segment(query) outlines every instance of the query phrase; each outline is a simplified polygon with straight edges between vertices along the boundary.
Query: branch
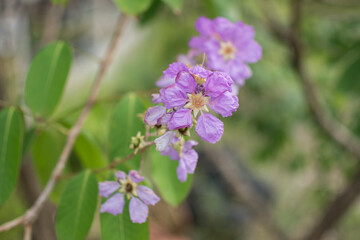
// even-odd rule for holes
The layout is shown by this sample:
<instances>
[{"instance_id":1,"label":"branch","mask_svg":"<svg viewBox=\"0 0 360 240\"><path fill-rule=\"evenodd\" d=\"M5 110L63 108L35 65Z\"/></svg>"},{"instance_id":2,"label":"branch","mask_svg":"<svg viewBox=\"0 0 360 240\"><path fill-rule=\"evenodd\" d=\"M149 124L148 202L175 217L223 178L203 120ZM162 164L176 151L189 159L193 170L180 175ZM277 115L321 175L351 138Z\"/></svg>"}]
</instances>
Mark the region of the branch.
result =
<instances>
[{"instance_id":1,"label":"branch","mask_svg":"<svg viewBox=\"0 0 360 240\"><path fill-rule=\"evenodd\" d=\"M74 144L77 137L83 125L85 120L93 105L95 101L99 91L101 83L104 77L105 73L109 66L112 60L117 44L122 32L127 18L126 15L121 14L121 15L117 24L117 27L112 38L105 57L101 63L100 68L96 76L95 81L92 87L88 100L76 122L74 126L70 129L65 146L64 147L56 165L51 175L51 176L44 189L41 193L32 207L23 215L15 219L0 226L0 231L6 231L18 225L23 224L27 226L31 225L37 218L46 200L53 189L55 185L57 178L59 178L65 166Z\"/></svg>"},{"instance_id":2,"label":"branch","mask_svg":"<svg viewBox=\"0 0 360 240\"><path fill-rule=\"evenodd\" d=\"M273 235L274 239L283 240L289 239L276 224L272 217L270 212L262 198L249 184L247 180L238 173L242 171L240 171L238 166L233 159L227 152L222 150L215 146L204 145L204 147L207 158L216 166L218 171L227 184L234 194L235 198L242 200L249 206L251 211L255 214L265 228Z\"/></svg>"},{"instance_id":3,"label":"branch","mask_svg":"<svg viewBox=\"0 0 360 240\"><path fill-rule=\"evenodd\" d=\"M285 31L279 27L279 24L271 20L270 28L274 35L286 44L289 48L293 50L292 63L294 69L297 74L302 85L308 106L313 117L318 126L334 143L353 155L360 162L360 142L358 138L352 134L352 132L331 116L323 107L320 103L319 98L305 67L303 55L303 47L301 41L301 23L303 12L303 0L293 0L292 13L293 17L291 27ZM332 228L342 217L354 202L360 193L360 164L353 180L328 206L310 230L302 239L307 240L317 240L321 238L325 232ZM280 32L286 34L279 35Z\"/></svg>"}]
</instances>

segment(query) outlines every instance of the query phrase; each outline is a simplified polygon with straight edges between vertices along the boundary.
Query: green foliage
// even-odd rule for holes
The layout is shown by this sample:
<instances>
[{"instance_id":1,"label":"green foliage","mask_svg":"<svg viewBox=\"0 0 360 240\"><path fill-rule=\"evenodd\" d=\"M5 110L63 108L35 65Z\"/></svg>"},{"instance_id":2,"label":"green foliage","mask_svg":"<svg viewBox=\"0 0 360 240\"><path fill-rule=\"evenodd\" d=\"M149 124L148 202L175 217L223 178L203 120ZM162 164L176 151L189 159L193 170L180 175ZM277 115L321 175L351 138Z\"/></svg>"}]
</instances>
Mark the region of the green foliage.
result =
<instances>
[{"instance_id":1,"label":"green foliage","mask_svg":"<svg viewBox=\"0 0 360 240\"><path fill-rule=\"evenodd\" d=\"M116 107L114 111L110 125L109 139L110 145L110 160L112 161L116 158L121 158L132 153L134 150L129 148L131 140L131 137L135 136L139 130L144 136L145 127L144 123L142 119L139 115L144 113L146 109L142 100L133 93L129 93L124 97ZM122 165L122 170L129 170L129 168L138 169L140 161L140 155L139 155Z\"/></svg>"},{"instance_id":2,"label":"green foliage","mask_svg":"<svg viewBox=\"0 0 360 240\"><path fill-rule=\"evenodd\" d=\"M0 114L0 180L0 205L2 205L10 195L14 189L16 185L17 181L20 163L20 159L22 154L22 150L24 130L24 123L21 115L19 111L12 107L3 110Z\"/></svg>"},{"instance_id":3,"label":"green foliage","mask_svg":"<svg viewBox=\"0 0 360 240\"><path fill-rule=\"evenodd\" d=\"M161 194L163 199L173 206L176 206L180 204L188 194L191 188L193 175L188 175L187 181L183 183L177 178L176 170L178 165L178 161L173 161L167 156L162 156L159 152L154 149L153 148L151 154L152 166L151 171L151 175L159 190Z\"/></svg>"},{"instance_id":4,"label":"green foliage","mask_svg":"<svg viewBox=\"0 0 360 240\"><path fill-rule=\"evenodd\" d=\"M27 105L34 113L45 117L49 117L53 113L61 98L66 82L72 59L72 54L70 46L67 43L59 41L51 44L42 49L34 58L32 62L27 76L25 90L25 100Z\"/></svg>"},{"instance_id":5,"label":"green foliage","mask_svg":"<svg viewBox=\"0 0 360 240\"><path fill-rule=\"evenodd\" d=\"M137 15L142 12L146 10L150 5L152 1L150 0L114 0L115 3L120 10L128 14L133 15Z\"/></svg>"},{"instance_id":6,"label":"green foliage","mask_svg":"<svg viewBox=\"0 0 360 240\"><path fill-rule=\"evenodd\" d=\"M356 60L346 68L341 77L338 84L339 84L339 88L344 91L349 92L356 94L358 94L360 90L360 58Z\"/></svg>"},{"instance_id":7,"label":"green foliage","mask_svg":"<svg viewBox=\"0 0 360 240\"><path fill-rule=\"evenodd\" d=\"M84 168L94 169L103 167L107 165L107 161L103 153L99 147L88 137L84 134L80 134L77 139L75 143L74 149L77 155L78 156L82 166Z\"/></svg>"},{"instance_id":8,"label":"green foliage","mask_svg":"<svg viewBox=\"0 0 360 240\"><path fill-rule=\"evenodd\" d=\"M98 186L95 176L89 170L81 173L71 180L61 198L56 218L56 232L59 240L84 240L91 226L97 204Z\"/></svg>"},{"instance_id":9,"label":"green foliage","mask_svg":"<svg viewBox=\"0 0 360 240\"><path fill-rule=\"evenodd\" d=\"M38 129L35 134L34 141L32 147L32 154L34 165L41 182L44 184L48 181L52 171L56 164L61 153L63 147L65 143L65 136L61 133L54 129L49 127Z\"/></svg>"},{"instance_id":10,"label":"green foliage","mask_svg":"<svg viewBox=\"0 0 360 240\"><path fill-rule=\"evenodd\" d=\"M161 0L165 3L176 13L178 13L176 14L180 13L182 5L182 1L180 0Z\"/></svg>"},{"instance_id":11,"label":"green foliage","mask_svg":"<svg viewBox=\"0 0 360 240\"><path fill-rule=\"evenodd\" d=\"M149 231L148 222L142 223L144 224L133 223L130 218L129 211L129 202L127 199L123 211L123 213L115 216L111 214L107 213L102 213L100 218L101 222L101 232L102 240L149 240ZM102 200L106 202L106 199Z\"/></svg>"},{"instance_id":12,"label":"green foliage","mask_svg":"<svg viewBox=\"0 0 360 240\"><path fill-rule=\"evenodd\" d=\"M65 4L70 0L52 0L50 1L54 4Z\"/></svg>"}]
</instances>

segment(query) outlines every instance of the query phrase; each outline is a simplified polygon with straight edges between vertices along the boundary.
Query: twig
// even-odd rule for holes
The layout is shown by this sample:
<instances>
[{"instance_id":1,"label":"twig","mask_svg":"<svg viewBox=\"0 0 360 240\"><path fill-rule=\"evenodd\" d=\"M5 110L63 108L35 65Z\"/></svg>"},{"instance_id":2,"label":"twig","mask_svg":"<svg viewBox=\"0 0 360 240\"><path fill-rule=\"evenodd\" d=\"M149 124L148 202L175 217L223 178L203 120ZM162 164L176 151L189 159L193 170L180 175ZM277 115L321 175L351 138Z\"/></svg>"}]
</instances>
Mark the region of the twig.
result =
<instances>
[{"instance_id":1,"label":"twig","mask_svg":"<svg viewBox=\"0 0 360 240\"><path fill-rule=\"evenodd\" d=\"M102 81L104 77L105 73L109 66L112 60L118 41L120 37L126 21L127 17L122 14L119 19L116 30L111 40L108 50L104 59L101 63L100 68L96 77L91 91L88 100L74 126L70 129L65 146L64 147L57 163L51 175L51 176L44 189L32 207L23 215L15 219L0 226L0 231L6 231L18 225L23 224L28 225L33 223L36 219L46 200L53 189L55 185L57 179L61 174L70 154L76 139L87 116L96 99Z\"/></svg>"},{"instance_id":2,"label":"twig","mask_svg":"<svg viewBox=\"0 0 360 240\"><path fill-rule=\"evenodd\" d=\"M33 224L31 223L25 226L24 240L31 240L32 236L33 228Z\"/></svg>"}]
</instances>

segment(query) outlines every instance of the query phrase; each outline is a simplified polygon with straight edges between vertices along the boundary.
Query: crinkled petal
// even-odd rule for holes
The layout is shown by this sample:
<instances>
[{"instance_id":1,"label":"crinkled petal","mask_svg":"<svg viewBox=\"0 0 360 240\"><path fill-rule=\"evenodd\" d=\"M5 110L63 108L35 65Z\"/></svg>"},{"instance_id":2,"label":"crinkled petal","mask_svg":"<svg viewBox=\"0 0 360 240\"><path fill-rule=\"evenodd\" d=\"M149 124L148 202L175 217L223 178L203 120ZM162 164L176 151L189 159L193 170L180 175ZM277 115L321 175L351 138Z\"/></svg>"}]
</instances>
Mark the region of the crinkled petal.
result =
<instances>
[{"instance_id":1,"label":"crinkled petal","mask_svg":"<svg viewBox=\"0 0 360 240\"><path fill-rule=\"evenodd\" d=\"M120 184L118 182L114 181L107 181L103 182L99 182L98 184L99 190L99 195L106 198L109 197L109 196L120 188Z\"/></svg>"},{"instance_id":2,"label":"crinkled petal","mask_svg":"<svg viewBox=\"0 0 360 240\"><path fill-rule=\"evenodd\" d=\"M237 94L238 96L240 85L241 87L244 83L245 81L244 79L240 82L242 83L241 85L237 83L239 82L235 81L236 83L237 84L233 84L231 87L232 89L231 93L236 96Z\"/></svg>"},{"instance_id":3,"label":"crinkled petal","mask_svg":"<svg viewBox=\"0 0 360 240\"><path fill-rule=\"evenodd\" d=\"M174 113L172 117L168 123L168 127L170 130L179 129L192 126L193 119L192 121L191 111L193 110L189 109L180 109Z\"/></svg>"},{"instance_id":4,"label":"crinkled petal","mask_svg":"<svg viewBox=\"0 0 360 240\"><path fill-rule=\"evenodd\" d=\"M207 38L205 37L201 37L202 36L198 37L192 37L189 42L188 44L190 48L191 48L195 55L199 55L201 52L205 51L205 44L204 44L207 40Z\"/></svg>"},{"instance_id":5,"label":"crinkled petal","mask_svg":"<svg viewBox=\"0 0 360 240\"><path fill-rule=\"evenodd\" d=\"M156 150L162 152L160 151L164 151L169 145L173 139L176 133L175 131L167 131L166 133L154 140L154 141L156 145Z\"/></svg>"},{"instance_id":6,"label":"crinkled petal","mask_svg":"<svg viewBox=\"0 0 360 240\"><path fill-rule=\"evenodd\" d=\"M180 161L183 161L185 164L187 173L193 174L195 170L197 163L198 159L198 155L196 151L192 149L191 150L184 152L183 153L181 157Z\"/></svg>"},{"instance_id":7,"label":"crinkled petal","mask_svg":"<svg viewBox=\"0 0 360 240\"><path fill-rule=\"evenodd\" d=\"M196 22L195 25L196 30L202 35L207 36L211 35L212 33L212 20L209 19L205 17L199 17Z\"/></svg>"},{"instance_id":8,"label":"crinkled petal","mask_svg":"<svg viewBox=\"0 0 360 240\"><path fill-rule=\"evenodd\" d=\"M126 173L122 171L117 171L115 175L117 179L121 180L125 180L126 178Z\"/></svg>"},{"instance_id":9,"label":"crinkled petal","mask_svg":"<svg viewBox=\"0 0 360 240\"><path fill-rule=\"evenodd\" d=\"M128 175L131 180L136 183L138 183L144 180L144 177L140 175L137 171L133 170L130 170L129 173L129 175Z\"/></svg>"},{"instance_id":10,"label":"crinkled petal","mask_svg":"<svg viewBox=\"0 0 360 240\"><path fill-rule=\"evenodd\" d=\"M169 109L176 107L181 107L186 103L188 98L187 97L186 93L180 88L175 85L172 85L172 86L165 88L164 88L160 90L160 94L162 99L162 101L166 108Z\"/></svg>"},{"instance_id":11,"label":"crinkled petal","mask_svg":"<svg viewBox=\"0 0 360 240\"><path fill-rule=\"evenodd\" d=\"M160 124L163 125L167 125L173 114L172 112L170 113L166 113L160 120Z\"/></svg>"},{"instance_id":12,"label":"crinkled petal","mask_svg":"<svg viewBox=\"0 0 360 240\"><path fill-rule=\"evenodd\" d=\"M183 151L188 151L192 149L193 147L198 145L198 142L197 142L193 140L189 140L185 142L183 147Z\"/></svg>"},{"instance_id":13,"label":"crinkled petal","mask_svg":"<svg viewBox=\"0 0 360 240\"><path fill-rule=\"evenodd\" d=\"M180 160L179 163L179 164L176 171L177 173L178 178L181 182L185 182L187 179L187 174L186 167L184 161Z\"/></svg>"},{"instance_id":14,"label":"crinkled petal","mask_svg":"<svg viewBox=\"0 0 360 240\"><path fill-rule=\"evenodd\" d=\"M236 28L236 25L227 19L226 18L218 17L213 20L213 29L220 37L223 41L226 41L231 40L233 34Z\"/></svg>"},{"instance_id":15,"label":"crinkled petal","mask_svg":"<svg viewBox=\"0 0 360 240\"><path fill-rule=\"evenodd\" d=\"M215 112L221 114L223 118L224 117L227 117L232 115L232 112L236 111L239 106L238 102L238 98L228 91L227 91L215 98L211 98L209 105Z\"/></svg>"},{"instance_id":16,"label":"crinkled petal","mask_svg":"<svg viewBox=\"0 0 360 240\"><path fill-rule=\"evenodd\" d=\"M173 147L169 146L163 151L161 151L161 155L168 156L172 159L170 160L179 160L180 158L178 153Z\"/></svg>"},{"instance_id":17,"label":"crinkled petal","mask_svg":"<svg viewBox=\"0 0 360 240\"><path fill-rule=\"evenodd\" d=\"M219 120L219 119L208 113L205 113L200 116L197 121L196 129L195 129L199 136L206 141L211 142L209 143L214 143L220 140L223 134L224 129L223 128L223 122Z\"/></svg>"},{"instance_id":18,"label":"crinkled petal","mask_svg":"<svg viewBox=\"0 0 360 240\"><path fill-rule=\"evenodd\" d=\"M162 102L160 95L161 94L152 94L152 99L153 103L157 104Z\"/></svg>"},{"instance_id":19,"label":"crinkled petal","mask_svg":"<svg viewBox=\"0 0 360 240\"><path fill-rule=\"evenodd\" d=\"M158 105L158 106L151 107L146 111L144 120L147 125L153 126L158 124L160 119L160 118L164 116L166 112L166 108L162 106Z\"/></svg>"},{"instance_id":20,"label":"crinkled petal","mask_svg":"<svg viewBox=\"0 0 360 240\"><path fill-rule=\"evenodd\" d=\"M145 223L148 216L148 206L142 202L142 201L135 197L132 197L131 201L130 199L129 209L131 221L135 223Z\"/></svg>"},{"instance_id":21,"label":"crinkled petal","mask_svg":"<svg viewBox=\"0 0 360 240\"><path fill-rule=\"evenodd\" d=\"M188 71L188 67L183 63L179 62L176 62L169 65L168 69L163 72L164 76L159 80L156 83L157 86L162 87L167 87L175 83L175 80L179 72L184 71Z\"/></svg>"},{"instance_id":22,"label":"crinkled petal","mask_svg":"<svg viewBox=\"0 0 360 240\"><path fill-rule=\"evenodd\" d=\"M154 205L161 199L149 188L143 185L139 185L136 190L138 194L140 199L146 204L149 205L149 204Z\"/></svg>"},{"instance_id":23,"label":"crinkled petal","mask_svg":"<svg viewBox=\"0 0 360 240\"><path fill-rule=\"evenodd\" d=\"M120 214L123 212L123 208L125 203L125 200L123 194L119 193L117 193L106 201L101 206L100 212L107 212L114 215Z\"/></svg>"},{"instance_id":24,"label":"crinkled petal","mask_svg":"<svg viewBox=\"0 0 360 240\"><path fill-rule=\"evenodd\" d=\"M193 76L188 72L187 72L184 71L179 73L176 79L176 86L180 88L185 92L187 93L191 93L195 91L196 87L196 82Z\"/></svg>"},{"instance_id":25,"label":"crinkled petal","mask_svg":"<svg viewBox=\"0 0 360 240\"><path fill-rule=\"evenodd\" d=\"M198 65L195 66L190 69L190 71L191 73L198 76L202 78L207 78L212 72Z\"/></svg>"},{"instance_id":26,"label":"crinkled petal","mask_svg":"<svg viewBox=\"0 0 360 240\"><path fill-rule=\"evenodd\" d=\"M231 91L231 86L233 82L229 75L225 73L221 72L215 72L208 77L204 86L205 88L205 92L208 96L215 97L219 96L221 94L226 91Z\"/></svg>"}]
</instances>

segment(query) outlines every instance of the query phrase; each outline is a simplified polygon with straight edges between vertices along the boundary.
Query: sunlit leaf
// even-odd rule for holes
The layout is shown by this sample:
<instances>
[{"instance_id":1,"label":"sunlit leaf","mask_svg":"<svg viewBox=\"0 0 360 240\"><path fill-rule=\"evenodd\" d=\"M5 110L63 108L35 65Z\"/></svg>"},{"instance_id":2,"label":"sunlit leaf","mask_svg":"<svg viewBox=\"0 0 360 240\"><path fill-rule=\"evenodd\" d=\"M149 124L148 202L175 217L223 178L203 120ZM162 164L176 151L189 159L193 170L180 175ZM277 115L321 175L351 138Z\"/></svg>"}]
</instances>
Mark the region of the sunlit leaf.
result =
<instances>
[{"instance_id":1,"label":"sunlit leaf","mask_svg":"<svg viewBox=\"0 0 360 240\"><path fill-rule=\"evenodd\" d=\"M165 3L176 13L179 13L181 9L182 3L182 1L180 0L161 0Z\"/></svg>"},{"instance_id":2,"label":"sunlit leaf","mask_svg":"<svg viewBox=\"0 0 360 240\"><path fill-rule=\"evenodd\" d=\"M117 5L120 10L128 14L132 15L136 15L144 11L150 6L151 2L151 0L114 0L115 4Z\"/></svg>"},{"instance_id":3,"label":"sunlit leaf","mask_svg":"<svg viewBox=\"0 0 360 240\"><path fill-rule=\"evenodd\" d=\"M96 179L93 173L88 170L81 173L72 179L66 188L61 198L56 218L56 232L59 240L84 240L91 226L96 208L98 196L98 187Z\"/></svg>"},{"instance_id":4,"label":"sunlit leaf","mask_svg":"<svg viewBox=\"0 0 360 240\"><path fill-rule=\"evenodd\" d=\"M115 216L111 214L107 213L101 213L101 232L102 240L149 240L149 231L148 222L141 224L131 222L129 212L129 201L126 201L123 211L123 213ZM103 199L103 203L104 201L107 199Z\"/></svg>"},{"instance_id":5,"label":"sunlit leaf","mask_svg":"<svg viewBox=\"0 0 360 240\"><path fill-rule=\"evenodd\" d=\"M162 198L170 204L176 206L180 204L185 198L188 194L191 188L193 175L188 175L187 181L183 183L177 178L176 170L178 165L178 161L171 160L168 156L164 156L154 149L153 149L151 153L151 161L152 165L151 172L152 179L153 179L162 196Z\"/></svg>"},{"instance_id":6,"label":"sunlit leaf","mask_svg":"<svg viewBox=\"0 0 360 240\"><path fill-rule=\"evenodd\" d=\"M145 107L141 99L134 94L131 93L126 95L116 107L114 111L112 119L110 125L109 140L110 144L110 159L111 161L117 158L121 158L130 154L135 150L129 148L131 141L131 137L135 136L139 130L144 136L145 125L139 114L144 113ZM126 162L126 165L130 168L138 169L139 165L140 154L131 160Z\"/></svg>"},{"instance_id":7,"label":"sunlit leaf","mask_svg":"<svg viewBox=\"0 0 360 240\"><path fill-rule=\"evenodd\" d=\"M2 205L10 195L14 189L16 185L18 176L19 168L19 164L22 153L23 138L24 132L24 123L21 114L15 108L11 107L4 110L0 112L0 205Z\"/></svg>"},{"instance_id":8,"label":"sunlit leaf","mask_svg":"<svg viewBox=\"0 0 360 240\"><path fill-rule=\"evenodd\" d=\"M55 42L42 49L33 59L27 76L25 88L25 101L28 107L36 114L47 117L51 115L57 106L61 98L66 82L72 59L71 47L66 42Z\"/></svg>"}]
</instances>

